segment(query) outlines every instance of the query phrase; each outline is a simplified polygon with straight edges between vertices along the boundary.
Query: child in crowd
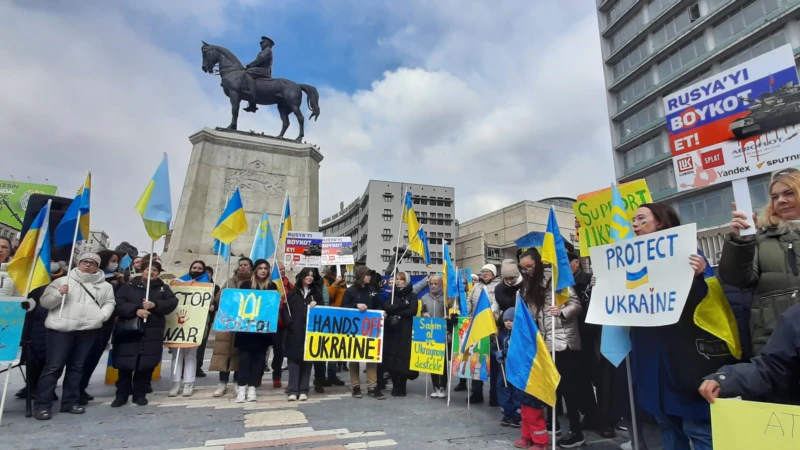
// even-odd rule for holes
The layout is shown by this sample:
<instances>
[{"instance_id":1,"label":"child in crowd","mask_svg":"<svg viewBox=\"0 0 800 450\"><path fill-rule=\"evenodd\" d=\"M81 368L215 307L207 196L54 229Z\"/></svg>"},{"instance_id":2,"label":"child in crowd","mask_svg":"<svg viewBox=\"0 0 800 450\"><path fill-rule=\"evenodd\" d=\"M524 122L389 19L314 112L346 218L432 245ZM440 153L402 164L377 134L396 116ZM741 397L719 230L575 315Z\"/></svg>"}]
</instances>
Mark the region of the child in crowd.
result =
<instances>
[{"instance_id":1,"label":"child in crowd","mask_svg":"<svg viewBox=\"0 0 800 450\"><path fill-rule=\"evenodd\" d=\"M503 412L503 417L500 423L501 426L510 426L516 428L521 428L520 406L518 399L517 389L512 385L507 382L505 377L497 377L496 385L498 400L500 406ZM511 307L504 312L503 317L505 328L498 333L498 341L502 350L495 351L495 357L499 364L505 366L505 359L508 353L515 311L515 307Z\"/></svg>"}]
</instances>

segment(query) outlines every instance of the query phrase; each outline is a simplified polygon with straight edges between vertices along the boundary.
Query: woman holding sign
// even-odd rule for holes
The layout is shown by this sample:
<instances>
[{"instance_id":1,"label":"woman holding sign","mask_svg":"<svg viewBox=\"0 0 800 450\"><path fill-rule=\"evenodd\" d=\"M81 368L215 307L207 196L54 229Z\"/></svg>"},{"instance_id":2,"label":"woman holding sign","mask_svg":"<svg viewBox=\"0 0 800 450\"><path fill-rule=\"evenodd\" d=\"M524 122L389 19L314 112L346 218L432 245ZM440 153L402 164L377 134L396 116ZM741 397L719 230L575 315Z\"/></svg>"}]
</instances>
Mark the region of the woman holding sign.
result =
<instances>
[{"instance_id":1,"label":"woman holding sign","mask_svg":"<svg viewBox=\"0 0 800 450\"><path fill-rule=\"evenodd\" d=\"M385 304L386 322L383 365L391 373L392 385L391 396L406 397L406 383L410 375L414 375L418 373L410 371L411 345L413 330L413 318L416 314L418 307L417 297L410 282L410 276L405 272L399 272L395 278L393 288L395 292L393 302Z\"/></svg>"},{"instance_id":2,"label":"woman holding sign","mask_svg":"<svg viewBox=\"0 0 800 450\"><path fill-rule=\"evenodd\" d=\"M312 363L304 361L308 310L323 302L322 294L315 280L314 269L304 267L298 275L294 287L287 297L287 302L281 306L281 316L287 325L287 332L285 344L285 355L289 361L288 401L305 401L308 397Z\"/></svg>"}]
</instances>

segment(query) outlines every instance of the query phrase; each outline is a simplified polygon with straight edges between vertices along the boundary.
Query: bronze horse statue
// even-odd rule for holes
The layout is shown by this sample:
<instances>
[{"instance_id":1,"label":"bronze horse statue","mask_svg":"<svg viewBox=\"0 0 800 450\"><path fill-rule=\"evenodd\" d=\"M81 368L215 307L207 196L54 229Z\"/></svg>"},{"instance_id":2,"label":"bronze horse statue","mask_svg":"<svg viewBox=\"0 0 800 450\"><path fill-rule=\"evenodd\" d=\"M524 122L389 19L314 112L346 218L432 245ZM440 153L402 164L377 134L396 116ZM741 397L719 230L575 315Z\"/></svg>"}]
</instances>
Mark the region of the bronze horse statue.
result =
<instances>
[{"instance_id":1,"label":"bronze horse statue","mask_svg":"<svg viewBox=\"0 0 800 450\"><path fill-rule=\"evenodd\" d=\"M244 78L246 69L232 52L224 47L208 44L203 41L202 50L203 59L202 70L213 75L215 66L219 65L219 74L221 78L221 85L226 96L230 98L231 106L232 120L228 128L236 131L241 101L254 101L259 105L277 105L282 122L282 128L278 137L282 139L289 126L289 114L293 112L297 119L301 131L295 141L300 143L304 135L304 117L301 111L302 99L302 93L306 92L308 105L311 112L309 119L316 121L320 113L318 92L315 87L305 84L298 84L288 79L276 78L260 78L256 80L256 95L254 100L247 90L247 84Z\"/></svg>"}]
</instances>

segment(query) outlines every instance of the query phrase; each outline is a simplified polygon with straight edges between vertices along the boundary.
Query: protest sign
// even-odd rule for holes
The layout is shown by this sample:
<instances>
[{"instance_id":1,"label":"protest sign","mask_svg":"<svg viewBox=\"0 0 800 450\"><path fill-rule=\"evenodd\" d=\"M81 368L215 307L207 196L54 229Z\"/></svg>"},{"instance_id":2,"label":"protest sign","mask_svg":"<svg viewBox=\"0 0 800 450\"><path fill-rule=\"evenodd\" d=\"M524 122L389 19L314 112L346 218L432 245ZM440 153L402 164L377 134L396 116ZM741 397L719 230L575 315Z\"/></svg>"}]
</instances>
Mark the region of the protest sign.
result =
<instances>
[{"instance_id":1,"label":"protest sign","mask_svg":"<svg viewBox=\"0 0 800 450\"><path fill-rule=\"evenodd\" d=\"M590 256L589 248L611 243L610 234L612 216L611 211L612 193L610 187L601 190L579 195L573 207L580 229L580 236L579 243L581 256L586 257ZM641 204L653 202L651 195L644 178L619 185L618 188L630 220Z\"/></svg>"},{"instance_id":2,"label":"protest sign","mask_svg":"<svg viewBox=\"0 0 800 450\"><path fill-rule=\"evenodd\" d=\"M322 264L327 265L350 265L355 263L352 247L352 241L350 237L324 237L322 243Z\"/></svg>"},{"instance_id":3,"label":"protest sign","mask_svg":"<svg viewBox=\"0 0 800 450\"><path fill-rule=\"evenodd\" d=\"M10 363L16 360L18 355L22 333L26 312L21 306L21 302L26 301L33 303L33 300L28 300L22 297L0 297L0 363Z\"/></svg>"},{"instance_id":4,"label":"protest sign","mask_svg":"<svg viewBox=\"0 0 800 450\"><path fill-rule=\"evenodd\" d=\"M689 264L689 256L697 253L696 234L696 224L688 224L590 249L596 283L592 291L586 322L605 325L628 326L662 326L676 323L680 317L690 290L695 273Z\"/></svg>"},{"instance_id":5,"label":"protest sign","mask_svg":"<svg viewBox=\"0 0 800 450\"><path fill-rule=\"evenodd\" d=\"M467 379L487 381L489 376L490 368L490 358L489 356L491 351L490 338L486 337L467 348L461 354L461 344L469 328L470 321L470 317L459 317L458 323L454 332L454 337L452 347L452 367L451 374L455 377Z\"/></svg>"},{"instance_id":6,"label":"protest sign","mask_svg":"<svg viewBox=\"0 0 800 450\"><path fill-rule=\"evenodd\" d=\"M288 231L286 236L284 262L286 266L290 268L299 267L320 267L321 261L323 237L322 233L318 232Z\"/></svg>"},{"instance_id":7,"label":"protest sign","mask_svg":"<svg viewBox=\"0 0 800 450\"><path fill-rule=\"evenodd\" d=\"M164 346L169 348L188 347L196 347L201 344L205 334L209 308L213 301L214 293L214 285L210 283L202 283L173 281L170 286L178 301L178 307L171 313L166 316L166 323L164 339Z\"/></svg>"},{"instance_id":8,"label":"protest sign","mask_svg":"<svg viewBox=\"0 0 800 450\"><path fill-rule=\"evenodd\" d=\"M382 361L382 351L384 327L383 311L369 310L362 312L356 309L318 306L310 309L308 313L305 346L304 361L361 361L378 363Z\"/></svg>"},{"instance_id":9,"label":"protest sign","mask_svg":"<svg viewBox=\"0 0 800 450\"><path fill-rule=\"evenodd\" d=\"M435 318L414 317L413 322L411 350L410 370L435 374L440 374L444 373L446 357L446 333L447 327L445 319Z\"/></svg>"},{"instance_id":10,"label":"protest sign","mask_svg":"<svg viewBox=\"0 0 800 450\"><path fill-rule=\"evenodd\" d=\"M0 180L0 223L6 224L18 230L22 228L22 221L25 216L28 205L28 201L31 196L37 194L56 195L58 190L56 186L52 185L38 184L19 182L12 180Z\"/></svg>"},{"instance_id":11,"label":"protest sign","mask_svg":"<svg viewBox=\"0 0 800 450\"><path fill-rule=\"evenodd\" d=\"M223 289L221 296L219 308L213 326L213 330L225 332L240 332L273 333L277 332L278 312L280 301L280 295L279 291L262 290Z\"/></svg>"},{"instance_id":12,"label":"protest sign","mask_svg":"<svg viewBox=\"0 0 800 450\"><path fill-rule=\"evenodd\" d=\"M765 449L774 450L795 450L800 448L800 427L796 427L796 423L800 418L800 407L768 403L744 401L735 399L716 399L715 403L711 405L711 424L713 449L726 450Z\"/></svg>"}]
</instances>

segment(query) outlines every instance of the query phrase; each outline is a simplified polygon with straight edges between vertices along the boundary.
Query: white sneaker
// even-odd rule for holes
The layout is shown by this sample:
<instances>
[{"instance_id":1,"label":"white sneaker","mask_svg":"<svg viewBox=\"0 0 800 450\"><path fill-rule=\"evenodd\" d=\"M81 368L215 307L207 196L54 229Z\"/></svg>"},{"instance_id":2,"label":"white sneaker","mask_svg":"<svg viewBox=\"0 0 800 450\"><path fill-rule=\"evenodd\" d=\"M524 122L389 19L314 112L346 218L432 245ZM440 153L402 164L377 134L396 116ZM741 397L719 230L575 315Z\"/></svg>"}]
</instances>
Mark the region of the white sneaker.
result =
<instances>
[{"instance_id":1,"label":"white sneaker","mask_svg":"<svg viewBox=\"0 0 800 450\"><path fill-rule=\"evenodd\" d=\"M435 387L434 386L432 393L430 394L430 398L439 398L439 389Z\"/></svg>"},{"instance_id":2,"label":"white sneaker","mask_svg":"<svg viewBox=\"0 0 800 450\"><path fill-rule=\"evenodd\" d=\"M179 381L177 382L173 382L172 386L169 391L168 393L168 397L177 397L179 392L181 388L181 382Z\"/></svg>"},{"instance_id":3,"label":"white sneaker","mask_svg":"<svg viewBox=\"0 0 800 450\"><path fill-rule=\"evenodd\" d=\"M246 386L236 386L236 403L244 403L246 400L246 390L247 390Z\"/></svg>"},{"instance_id":4,"label":"white sneaker","mask_svg":"<svg viewBox=\"0 0 800 450\"><path fill-rule=\"evenodd\" d=\"M293 394L288 396L288 401L291 402L297 401L297 396Z\"/></svg>"},{"instance_id":5,"label":"white sneaker","mask_svg":"<svg viewBox=\"0 0 800 450\"><path fill-rule=\"evenodd\" d=\"M445 399L447 398L446 388L439 388L438 391L438 398Z\"/></svg>"},{"instance_id":6,"label":"white sneaker","mask_svg":"<svg viewBox=\"0 0 800 450\"><path fill-rule=\"evenodd\" d=\"M300 394L299 397L299 401L307 401L308 399L308 398L307 394Z\"/></svg>"},{"instance_id":7,"label":"white sneaker","mask_svg":"<svg viewBox=\"0 0 800 450\"><path fill-rule=\"evenodd\" d=\"M632 441L628 441L620 445L620 449L623 450L632 450Z\"/></svg>"},{"instance_id":8,"label":"white sneaker","mask_svg":"<svg viewBox=\"0 0 800 450\"><path fill-rule=\"evenodd\" d=\"M250 386L248 387L247 388L246 401L249 402L255 402L257 397L256 396L256 389L254 386Z\"/></svg>"},{"instance_id":9,"label":"white sneaker","mask_svg":"<svg viewBox=\"0 0 800 450\"><path fill-rule=\"evenodd\" d=\"M213 394L213 397L220 397L224 396L227 392L227 384L225 383L219 383L216 388Z\"/></svg>"},{"instance_id":10,"label":"white sneaker","mask_svg":"<svg viewBox=\"0 0 800 450\"><path fill-rule=\"evenodd\" d=\"M182 396L185 397L189 397L193 395L193 383L186 383L183 388Z\"/></svg>"}]
</instances>

